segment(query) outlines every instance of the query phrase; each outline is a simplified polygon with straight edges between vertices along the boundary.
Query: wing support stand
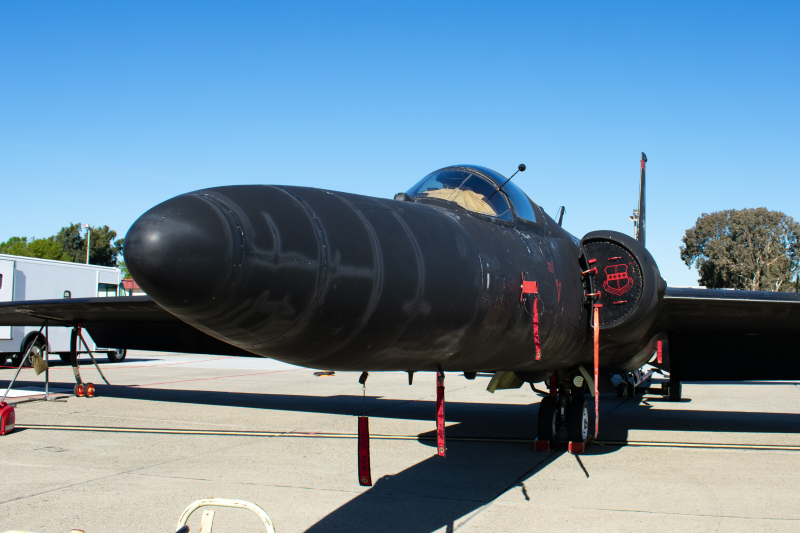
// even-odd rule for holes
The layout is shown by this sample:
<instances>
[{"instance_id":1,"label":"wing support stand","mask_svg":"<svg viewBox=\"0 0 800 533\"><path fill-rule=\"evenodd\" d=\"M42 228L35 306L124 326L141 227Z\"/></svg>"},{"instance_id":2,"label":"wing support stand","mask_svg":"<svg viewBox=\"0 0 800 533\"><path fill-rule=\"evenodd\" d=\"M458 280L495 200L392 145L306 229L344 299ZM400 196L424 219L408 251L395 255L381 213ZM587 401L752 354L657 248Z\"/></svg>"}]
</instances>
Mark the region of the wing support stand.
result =
<instances>
[{"instance_id":1,"label":"wing support stand","mask_svg":"<svg viewBox=\"0 0 800 533\"><path fill-rule=\"evenodd\" d=\"M104 382L108 385L110 384L104 375L87 343L82 335L82 326L79 322L77 328L73 328L70 347L70 353L71 365L76 382L74 393L76 397L85 397L90 398L95 396L96 390L94 383L84 383L80 375L78 360L78 354L83 353L88 353L93 363ZM86 351L80 350L81 344Z\"/></svg>"},{"instance_id":2,"label":"wing support stand","mask_svg":"<svg viewBox=\"0 0 800 533\"><path fill-rule=\"evenodd\" d=\"M38 376L43 370L45 373L45 401L55 401L49 394L49 320L45 319L42 325L36 334L30 341L14 376L11 380L5 392L0 400L0 435L5 435L13 432L15 425L15 406L7 404L5 400L29 357L34 361L33 365ZM39 354L32 354L37 338L38 340L41 336L43 330L45 332L44 339L44 358Z\"/></svg>"}]
</instances>

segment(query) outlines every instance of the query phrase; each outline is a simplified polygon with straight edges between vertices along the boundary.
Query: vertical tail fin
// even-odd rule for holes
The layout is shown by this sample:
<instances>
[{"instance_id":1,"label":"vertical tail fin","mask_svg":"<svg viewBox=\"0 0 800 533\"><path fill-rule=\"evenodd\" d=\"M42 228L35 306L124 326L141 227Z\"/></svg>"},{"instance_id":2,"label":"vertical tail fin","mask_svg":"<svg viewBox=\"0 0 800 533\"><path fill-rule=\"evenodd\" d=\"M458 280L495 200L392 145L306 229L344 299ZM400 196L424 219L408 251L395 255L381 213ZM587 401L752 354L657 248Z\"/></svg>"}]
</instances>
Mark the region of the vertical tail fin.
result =
<instances>
[{"instance_id":1,"label":"vertical tail fin","mask_svg":"<svg viewBox=\"0 0 800 533\"><path fill-rule=\"evenodd\" d=\"M645 208L646 184L645 179L645 165L647 161L646 155L642 151L641 156L640 190L639 194L638 219L636 235L637 240L645 247L645 230L646 226L645 221L646 217Z\"/></svg>"}]
</instances>

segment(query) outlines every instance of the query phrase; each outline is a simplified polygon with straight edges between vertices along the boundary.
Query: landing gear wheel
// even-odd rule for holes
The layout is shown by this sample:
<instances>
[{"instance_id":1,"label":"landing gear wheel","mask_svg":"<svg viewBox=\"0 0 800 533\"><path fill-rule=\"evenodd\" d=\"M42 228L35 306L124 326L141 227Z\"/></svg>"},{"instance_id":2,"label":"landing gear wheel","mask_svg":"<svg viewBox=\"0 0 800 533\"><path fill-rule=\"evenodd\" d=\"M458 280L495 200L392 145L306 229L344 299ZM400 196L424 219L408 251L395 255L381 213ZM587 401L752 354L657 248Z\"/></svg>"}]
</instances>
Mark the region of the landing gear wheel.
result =
<instances>
[{"instance_id":1,"label":"landing gear wheel","mask_svg":"<svg viewBox=\"0 0 800 533\"><path fill-rule=\"evenodd\" d=\"M681 401L682 395L682 391L681 382L676 378L672 375L670 375L669 384L669 400L673 402L677 402Z\"/></svg>"},{"instance_id":2,"label":"landing gear wheel","mask_svg":"<svg viewBox=\"0 0 800 533\"><path fill-rule=\"evenodd\" d=\"M84 384L76 384L74 389L74 393L76 397L84 397L85 393L85 388Z\"/></svg>"},{"instance_id":3,"label":"landing gear wheel","mask_svg":"<svg viewBox=\"0 0 800 533\"><path fill-rule=\"evenodd\" d=\"M107 357L110 363L114 363L121 362L125 359L126 355L126 349L117 349L112 351L107 352Z\"/></svg>"},{"instance_id":4,"label":"landing gear wheel","mask_svg":"<svg viewBox=\"0 0 800 533\"><path fill-rule=\"evenodd\" d=\"M589 433L589 413L587 401L582 397L576 397L571 400L568 409L567 417L568 437L571 442L584 442L588 439Z\"/></svg>"},{"instance_id":5,"label":"landing gear wheel","mask_svg":"<svg viewBox=\"0 0 800 533\"><path fill-rule=\"evenodd\" d=\"M91 398L95 396L95 387L93 383L87 383L85 386L85 395L87 398Z\"/></svg>"},{"instance_id":6,"label":"landing gear wheel","mask_svg":"<svg viewBox=\"0 0 800 533\"><path fill-rule=\"evenodd\" d=\"M547 396L542 399L539 405L538 412L537 437L539 441L547 441L555 444L557 437L557 418L558 406L554 398Z\"/></svg>"}]
</instances>

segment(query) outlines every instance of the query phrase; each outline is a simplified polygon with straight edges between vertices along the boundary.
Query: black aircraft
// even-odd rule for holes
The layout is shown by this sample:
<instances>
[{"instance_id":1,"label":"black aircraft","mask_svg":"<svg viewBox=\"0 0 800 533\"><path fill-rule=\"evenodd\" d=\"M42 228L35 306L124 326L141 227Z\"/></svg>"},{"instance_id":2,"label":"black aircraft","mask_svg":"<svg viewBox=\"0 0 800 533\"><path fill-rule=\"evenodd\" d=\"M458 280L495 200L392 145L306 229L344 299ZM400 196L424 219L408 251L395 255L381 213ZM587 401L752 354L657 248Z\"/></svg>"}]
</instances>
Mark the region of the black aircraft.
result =
<instances>
[{"instance_id":1,"label":"black aircraft","mask_svg":"<svg viewBox=\"0 0 800 533\"><path fill-rule=\"evenodd\" d=\"M149 296L7 303L0 305L0 322L7 325L34 325L47 318L84 326L99 345L132 349L261 356L316 369L365 371L458 371L473 379L477 372L503 372L505 386L548 381L552 394L540 404L539 439L553 440L564 414L572 441L586 439L588 414L584 394L593 390L586 368L593 368L593 310L598 308L600 329L600 393L611 389L611 375L630 376L648 362L671 373L666 393L674 400L680 399L680 380L800 380L796 335L800 326L800 294L668 288L644 242L644 153L637 238L613 231L594 231L579 239L566 231L509 179L481 166L459 165L438 169L392 200L304 187L256 185L216 187L180 195L151 208L134 223L125 239L124 259L133 277Z\"/></svg>"}]
</instances>

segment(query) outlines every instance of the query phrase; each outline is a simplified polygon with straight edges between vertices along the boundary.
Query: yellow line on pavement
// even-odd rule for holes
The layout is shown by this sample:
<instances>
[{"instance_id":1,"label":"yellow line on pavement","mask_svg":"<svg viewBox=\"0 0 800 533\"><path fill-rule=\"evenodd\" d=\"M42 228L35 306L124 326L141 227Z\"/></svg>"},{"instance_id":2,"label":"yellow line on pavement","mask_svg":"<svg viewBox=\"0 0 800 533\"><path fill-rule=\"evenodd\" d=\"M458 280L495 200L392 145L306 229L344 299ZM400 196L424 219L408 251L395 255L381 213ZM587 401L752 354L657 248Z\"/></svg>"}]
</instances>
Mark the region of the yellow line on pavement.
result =
<instances>
[{"instance_id":1,"label":"yellow line on pavement","mask_svg":"<svg viewBox=\"0 0 800 533\"><path fill-rule=\"evenodd\" d=\"M334 439L356 439L358 434L317 432L296 432L217 430L120 427L17 424L18 429L96 432L117 433L165 434L188 435L267 437L325 438ZM800 445L744 444L636 441L596 441L595 444L603 446L614 446L684 448L733 449L760 450L800 451ZM524 443L533 444L533 439L512 438L468 437L448 436L446 440L465 442ZM370 439L381 440L436 440L435 435L370 435Z\"/></svg>"}]
</instances>

